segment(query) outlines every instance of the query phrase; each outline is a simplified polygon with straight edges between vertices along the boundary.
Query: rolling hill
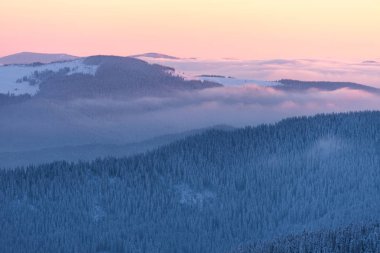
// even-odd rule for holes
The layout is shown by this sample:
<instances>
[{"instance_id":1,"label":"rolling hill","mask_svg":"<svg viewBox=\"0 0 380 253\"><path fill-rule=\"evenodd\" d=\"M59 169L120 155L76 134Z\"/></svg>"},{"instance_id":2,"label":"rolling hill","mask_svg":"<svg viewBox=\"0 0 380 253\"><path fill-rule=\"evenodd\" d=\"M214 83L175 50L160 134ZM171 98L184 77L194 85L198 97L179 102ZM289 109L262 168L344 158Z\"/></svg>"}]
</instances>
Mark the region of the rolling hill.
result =
<instances>
[{"instance_id":1,"label":"rolling hill","mask_svg":"<svg viewBox=\"0 0 380 253\"><path fill-rule=\"evenodd\" d=\"M6 66L0 67L0 93L6 94L8 93L17 95L24 94L37 95L37 97L42 97L52 99L62 98L67 99L78 97L89 97L112 96L138 97L145 96L169 94L178 91L201 89L220 86L219 84L208 82L204 82L193 80L186 81L182 78L171 74L174 70L170 68L158 65L152 65L140 60L134 58L110 56L92 56L83 59L47 64L35 64Z\"/></svg>"}]
</instances>

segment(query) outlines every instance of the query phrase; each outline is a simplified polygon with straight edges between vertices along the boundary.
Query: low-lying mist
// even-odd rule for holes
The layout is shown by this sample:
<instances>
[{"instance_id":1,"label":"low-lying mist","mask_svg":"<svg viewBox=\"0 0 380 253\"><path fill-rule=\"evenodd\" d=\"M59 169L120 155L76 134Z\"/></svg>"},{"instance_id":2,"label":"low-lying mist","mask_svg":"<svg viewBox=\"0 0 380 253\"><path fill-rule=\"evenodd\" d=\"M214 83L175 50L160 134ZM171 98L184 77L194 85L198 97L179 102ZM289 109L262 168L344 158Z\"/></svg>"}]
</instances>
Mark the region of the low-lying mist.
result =
<instances>
[{"instance_id":1,"label":"low-lying mist","mask_svg":"<svg viewBox=\"0 0 380 253\"><path fill-rule=\"evenodd\" d=\"M348 81L358 83L369 85L376 87L380 87L380 61L375 61L349 62L330 60L308 59L298 59L290 60L284 59L262 60L187 60L189 59L175 60L143 58L151 63L157 63L175 68L179 74L191 77L204 74L230 76L237 78L273 81L283 79L292 79L310 81L321 81L344 82Z\"/></svg>"},{"instance_id":2,"label":"low-lying mist","mask_svg":"<svg viewBox=\"0 0 380 253\"><path fill-rule=\"evenodd\" d=\"M78 99L63 101L40 99L31 100L25 103L0 108L0 116L2 120L0 127L0 137L2 141L0 147L0 152L36 149L69 145L80 145L92 143L115 144L120 144L140 141L162 135L175 133L222 124L237 127L267 123L271 123L288 117L321 113L368 110L376 110L380 108L380 101L378 95L356 90L344 89L329 91L310 90L303 92L288 92L268 87L264 87L252 84L238 87L221 87L189 92L179 92L175 96L157 97L146 97L135 99L110 98Z\"/></svg>"}]
</instances>

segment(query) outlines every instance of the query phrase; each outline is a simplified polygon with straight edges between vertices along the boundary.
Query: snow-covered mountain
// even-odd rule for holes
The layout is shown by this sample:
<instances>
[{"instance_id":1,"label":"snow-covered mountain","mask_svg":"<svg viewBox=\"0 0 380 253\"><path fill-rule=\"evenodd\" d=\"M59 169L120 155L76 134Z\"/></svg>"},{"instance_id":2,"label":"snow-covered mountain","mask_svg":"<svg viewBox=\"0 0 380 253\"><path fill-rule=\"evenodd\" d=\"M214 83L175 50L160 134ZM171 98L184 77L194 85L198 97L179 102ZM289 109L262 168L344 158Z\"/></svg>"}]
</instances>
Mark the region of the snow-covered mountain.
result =
<instances>
[{"instance_id":1,"label":"snow-covered mountain","mask_svg":"<svg viewBox=\"0 0 380 253\"><path fill-rule=\"evenodd\" d=\"M56 62L45 64L37 63L0 66L0 94L8 94L19 95L23 94L47 96L51 98L58 96L83 96L87 97L91 96L118 95L135 96L161 94L167 93L176 90L184 90L199 89L218 86L218 84L209 82L203 82L195 80L191 81L186 81L179 77L171 74L174 70L170 68L157 65L152 65L138 59L125 57L107 56L93 56L69 61Z\"/></svg>"},{"instance_id":2,"label":"snow-covered mountain","mask_svg":"<svg viewBox=\"0 0 380 253\"><path fill-rule=\"evenodd\" d=\"M37 62L42 63L49 63L58 61L62 61L73 60L77 58L79 58L75 56L66 54L50 54L42 53L24 52L20 52L22 53L18 53L6 56L0 58L0 65L13 64L28 64Z\"/></svg>"}]
</instances>

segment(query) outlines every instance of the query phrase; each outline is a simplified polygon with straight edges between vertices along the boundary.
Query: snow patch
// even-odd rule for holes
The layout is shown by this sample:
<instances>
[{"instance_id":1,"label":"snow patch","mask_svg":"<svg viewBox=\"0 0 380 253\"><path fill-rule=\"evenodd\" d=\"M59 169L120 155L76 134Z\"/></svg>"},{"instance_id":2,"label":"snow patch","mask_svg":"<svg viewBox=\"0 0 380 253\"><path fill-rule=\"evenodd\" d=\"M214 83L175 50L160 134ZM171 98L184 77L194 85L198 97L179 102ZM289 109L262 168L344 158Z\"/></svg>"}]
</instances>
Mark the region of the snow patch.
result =
<instances>
[{"instance_id":1,"label":"snow patch","mask_svg":"<svg viewBox=\"0 0 380 253\"><path fill-rule=\"evenodd\" d=\"M103 208L99 203L100 202L96 201L95 202L91 211L91 216L95 222L97 222L106 217L106 213Z\"/></svg>"},{"instance_id":2,"label":"snow patch","mask_svg":"<svg viewBox=\"0 0 380 253\"><path fill-rule=\"evenodd\" d=\"M26 94L35 95L39 90L39 81L36 77L36 73L42 73L47 71L51 71L57 74L59 71L66 70L66 75L70 75L78 73L88 75L94 75L99 67L96 65L88 65L83 63L83 59L77 60L47 64L35 65L37 64L21 65L14 65L0 66L0 94L8 94L19 95ZM34 82L31 85L31 79Z\"/></svg>"},{"instance_id":3,"label":"snow patch","mask_svg":"<svg viewBox=\"0 0 380 253\"><path fill-rule=\"evenodd\" d=\"M12 201L9 206L15 210L25 210L33 212L37 212L38 211L37 207L30 203L29 202L29 201L25 194L22 198Z\"/></svg>"},{"instance_id":4,"label":"snow patch","mask_svg":"<svg viewBox=\"0 0 380 253\"><path fill-rule=\"evenodd\" d=\"M178 201L182 204L189 205L196 205L203 206L206 201L216 198L215 194L209 191L197 192L191 189L189 186L183 184L181 185L175 186L175 188L179 194L180 196L180 201Z\"/></svg>"},{"instance_id":5,"label":"snow patch","mask_svg":"<svg viewBox=\"0 0 380 253\"><path fill-rule=\"evenodd\" d=\"M335 154L343 149L345 145L344 145L343 141L333 136L329 136L327 137L321 138L317 140L313 147L311 148L310 153L311 155L318 156L321 158L326 158L331 156Z\"/></svg>"},{"instance_id":6,"label":"snow patch","mask_svg":"<svg viewBox=\"0 0 380 253\"><path fill-rule=\"evenodd\" d=\"M267 87L283 85L281 83L277 82L259 80L245 79L241 79L230 77L207 76L201 76L197 78L202 81L208 81L217 83L221 84L225 86L239 86L249 84L254 84Z\"/></svg>"}]
</instances>

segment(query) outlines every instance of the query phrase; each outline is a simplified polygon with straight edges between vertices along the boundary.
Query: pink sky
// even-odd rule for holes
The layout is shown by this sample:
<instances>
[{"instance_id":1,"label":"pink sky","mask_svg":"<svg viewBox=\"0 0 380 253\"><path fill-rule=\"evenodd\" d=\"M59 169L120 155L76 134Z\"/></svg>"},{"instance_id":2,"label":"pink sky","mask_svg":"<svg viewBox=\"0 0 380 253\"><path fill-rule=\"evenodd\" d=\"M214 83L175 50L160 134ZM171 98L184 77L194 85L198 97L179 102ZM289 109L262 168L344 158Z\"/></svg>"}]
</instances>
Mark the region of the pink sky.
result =
<instances>
[{"instance_id":1,"label":"pink sky","mask_svg":"<svg viewBox=\"0 0 380 253\"><path fill-rule=\"evenodd\" d=\"M82 56L96 54L109 54L126 55L154 51L184 57L196 57L211 58L232 57L245 59L294 58L312 58L356 60L380 59L380 2L376 0L280 0L114 0L17 0L7 1L0 1L0 56L23 51L54 53L67 53Z\"/></svg>"}]
</instances>

